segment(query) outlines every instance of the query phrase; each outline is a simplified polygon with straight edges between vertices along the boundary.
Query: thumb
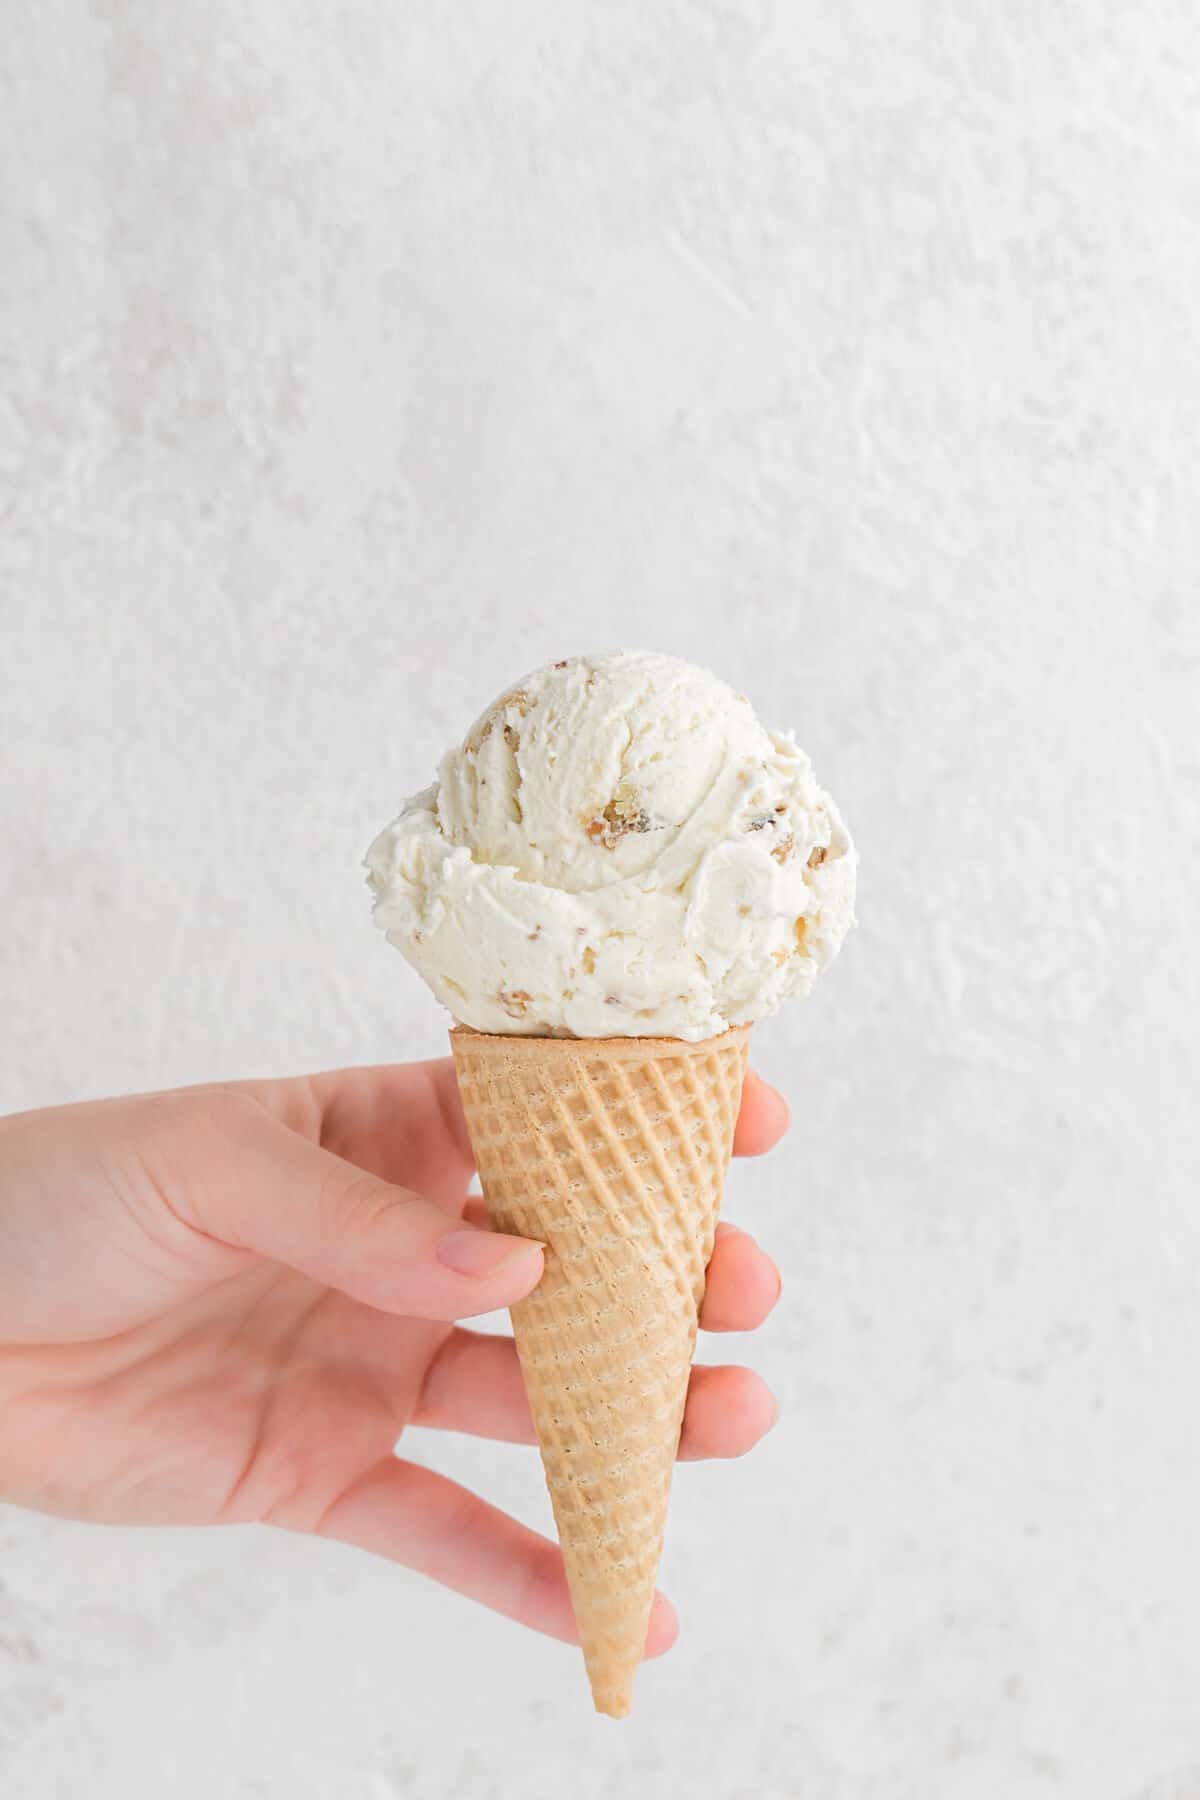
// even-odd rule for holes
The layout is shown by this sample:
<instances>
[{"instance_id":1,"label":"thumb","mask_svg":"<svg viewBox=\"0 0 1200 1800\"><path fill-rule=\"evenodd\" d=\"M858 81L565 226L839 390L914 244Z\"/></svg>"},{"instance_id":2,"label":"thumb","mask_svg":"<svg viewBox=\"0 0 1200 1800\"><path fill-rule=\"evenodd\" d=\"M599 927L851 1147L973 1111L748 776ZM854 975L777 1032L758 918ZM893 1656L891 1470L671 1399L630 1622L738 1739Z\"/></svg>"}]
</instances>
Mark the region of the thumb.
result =
<instances>
[{"instance_id":1,"label":"thumb","mask_svg":"<svg viewBox=\"0 0 1200 1800\"><path fill-rule=\"evenodd\" d=\"M208 1235L287 1265L383 1311L446 1321L509 1306L527 1294L541 1277L544 1258L541 1244L469 1225L411 1190L390 1184L302 1138L253 1104L240 1103L223 1122L215 1165L187 1188L185 1218Z\"/></svg>"}]
</instances>

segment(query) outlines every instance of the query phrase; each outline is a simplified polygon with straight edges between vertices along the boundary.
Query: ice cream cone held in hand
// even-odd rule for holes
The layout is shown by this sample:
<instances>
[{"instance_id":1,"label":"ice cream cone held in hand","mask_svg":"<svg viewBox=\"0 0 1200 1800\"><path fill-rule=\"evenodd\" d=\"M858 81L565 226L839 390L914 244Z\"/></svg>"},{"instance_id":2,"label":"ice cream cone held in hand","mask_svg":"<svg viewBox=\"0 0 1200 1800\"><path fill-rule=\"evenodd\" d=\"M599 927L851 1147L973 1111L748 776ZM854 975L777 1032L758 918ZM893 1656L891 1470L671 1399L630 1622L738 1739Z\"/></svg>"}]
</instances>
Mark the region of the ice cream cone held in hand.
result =
<instances>
[{"instance_id":1,"label":"ice cream cone held in hand","mask_svg":"<svg viewBox=\"0 0 1200 1800\"><path fill-rule=\"evenodd\" d=\"M701 1301L739 1104L751 1024L808 991L852 923L856 858L839 814L792 738L763 730L747 702L705 671L663 656L629 652L567 660L532 674L494 703L367 854L376 919L458 1021L451 1040L465 1113L492 1223L546 1245L545 1276L511 1314L596 1708L617 1717L628 1713L650 1613Z\"/></svg>"},{"instance_id":2,"label":"ice cream cone held in hand","mask_svg":"<svg viewBox=\"0 0 1200 1800\"><path fill-rule=\"evenodd\" d=\"M514 1333L539 1442L595 1705L600 1712L626 1715L646 1636L704 1286L740 1098L749 1027L702 1042L623 1038L582 1040L485 1036L460 1028L451 1034L459 1085L492 1221L498 1229L546 1243L546 1271L534 1292L512 1309Z\"/></svg>"}]
</instances>

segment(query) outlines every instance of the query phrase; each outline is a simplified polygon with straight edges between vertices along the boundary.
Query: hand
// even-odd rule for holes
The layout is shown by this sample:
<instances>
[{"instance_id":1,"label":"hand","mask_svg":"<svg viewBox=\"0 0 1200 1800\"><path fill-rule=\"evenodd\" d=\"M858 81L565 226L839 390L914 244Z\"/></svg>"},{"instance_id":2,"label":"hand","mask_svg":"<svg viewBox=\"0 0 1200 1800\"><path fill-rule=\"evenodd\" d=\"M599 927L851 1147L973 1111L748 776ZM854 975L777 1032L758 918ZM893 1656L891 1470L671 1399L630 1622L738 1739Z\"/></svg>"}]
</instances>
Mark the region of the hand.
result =
<instances>
[{"instance_id":1,"label":"hand","mask_svg":"<svg viewBox=\"0 0 1200 1800\"><path fill-rule=\"evenodd\" d=\"M487 1230L480 1202L467 1198L474 1166L450 1061L182 1090L0 1118L0 1500L80 1519L118 1523L189 1524L258 1521L342 1540L401 1562L542 1632L577 1641L558 1547L442 1476L393 1456L394 1443L410 1422L523 1444L535 1441L513 1341L459 1329L450 1321L512 1304L539 1280L541 1247ZM690 1458L741 1455L773 1424L775 1404L760 1378L740 1367L694 1370L679 1453ZM720 1226L700 1323L709 1330L748 1330L763 1321L780 1291L777 1269L746 1234ZM750 1073L734 1143L738 1154L767 1150L787 1127L781 1096ZM665 1650L676 1636L673 1612L660 1595L652 1615L647 1654Z\"/></svg>"}]
</instances>

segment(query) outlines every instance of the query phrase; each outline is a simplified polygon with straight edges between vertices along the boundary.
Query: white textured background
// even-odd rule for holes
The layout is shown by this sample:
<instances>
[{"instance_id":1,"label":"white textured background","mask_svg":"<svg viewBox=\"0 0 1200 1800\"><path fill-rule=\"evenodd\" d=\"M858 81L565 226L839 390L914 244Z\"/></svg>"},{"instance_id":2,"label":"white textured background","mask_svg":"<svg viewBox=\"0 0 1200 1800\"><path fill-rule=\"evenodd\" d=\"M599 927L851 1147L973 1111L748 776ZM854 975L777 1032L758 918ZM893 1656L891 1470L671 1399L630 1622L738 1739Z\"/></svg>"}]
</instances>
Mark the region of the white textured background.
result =
<instances>
[{"instance_id":1,"label":"white textured background","mask_svg":"<svg viewBox=\"0 0 1200 1800\"><path fill-rule=\"evenodd\" d=\"M0 576L3 582L0 995L4 1107L207 1077L426 1053L441 1042L438 1013L370 928L357 861L370 835L501 682L552 654L641 642L711 662L809 747L862 843L861 929L814 999L759 1032L758 1059L797 1104L788 1148L733 1178L728 1210L760 1232L785 1267L786 1303L749 1353L783 1396L779 1429L748 1463L681 1472L664 1568L686 1635L644 1678L630 1725L592 1721L577 1661L383 1564L268 1533L107 1533L0 1513L0 1788L6 1800L659 1800L1196 1800L1200 1793L1200 1212L1197 1201L1200 566L1200 17L1192 1L882 0L463 0L450 4L14 0L0 49ZM425 1438L419 1449L540 1524L549 1515L531 1454Z\"/></svg>"}]
</instances>

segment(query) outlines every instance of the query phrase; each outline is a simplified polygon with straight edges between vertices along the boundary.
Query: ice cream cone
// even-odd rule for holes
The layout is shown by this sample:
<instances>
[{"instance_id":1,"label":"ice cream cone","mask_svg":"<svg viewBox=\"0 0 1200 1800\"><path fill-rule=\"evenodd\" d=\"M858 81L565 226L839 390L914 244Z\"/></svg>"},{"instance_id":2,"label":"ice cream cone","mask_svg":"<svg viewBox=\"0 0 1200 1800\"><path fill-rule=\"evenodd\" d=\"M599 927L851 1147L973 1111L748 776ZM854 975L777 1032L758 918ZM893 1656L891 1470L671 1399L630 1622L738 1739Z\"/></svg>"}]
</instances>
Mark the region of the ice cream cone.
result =
<instances>
[{"instance_id":1,"label":"ice cream cone","mask_svg":"<svg viewBox=\"0 0 1200 1800\"><path fill-rule=\"evenodd\" d=\"M534 1292L512 1309L512 1319L596 1709L619 1718L630 1711L634 1677L643 1652L703 1290L746 1065L749 1026L700 1042L644 1038L575 1039L485 1035L460 1027L450 1033L460 1089L490 1216L498 1228L540 1240L547 1245L545 1274Z\"/></svg>"}]
</instances>

